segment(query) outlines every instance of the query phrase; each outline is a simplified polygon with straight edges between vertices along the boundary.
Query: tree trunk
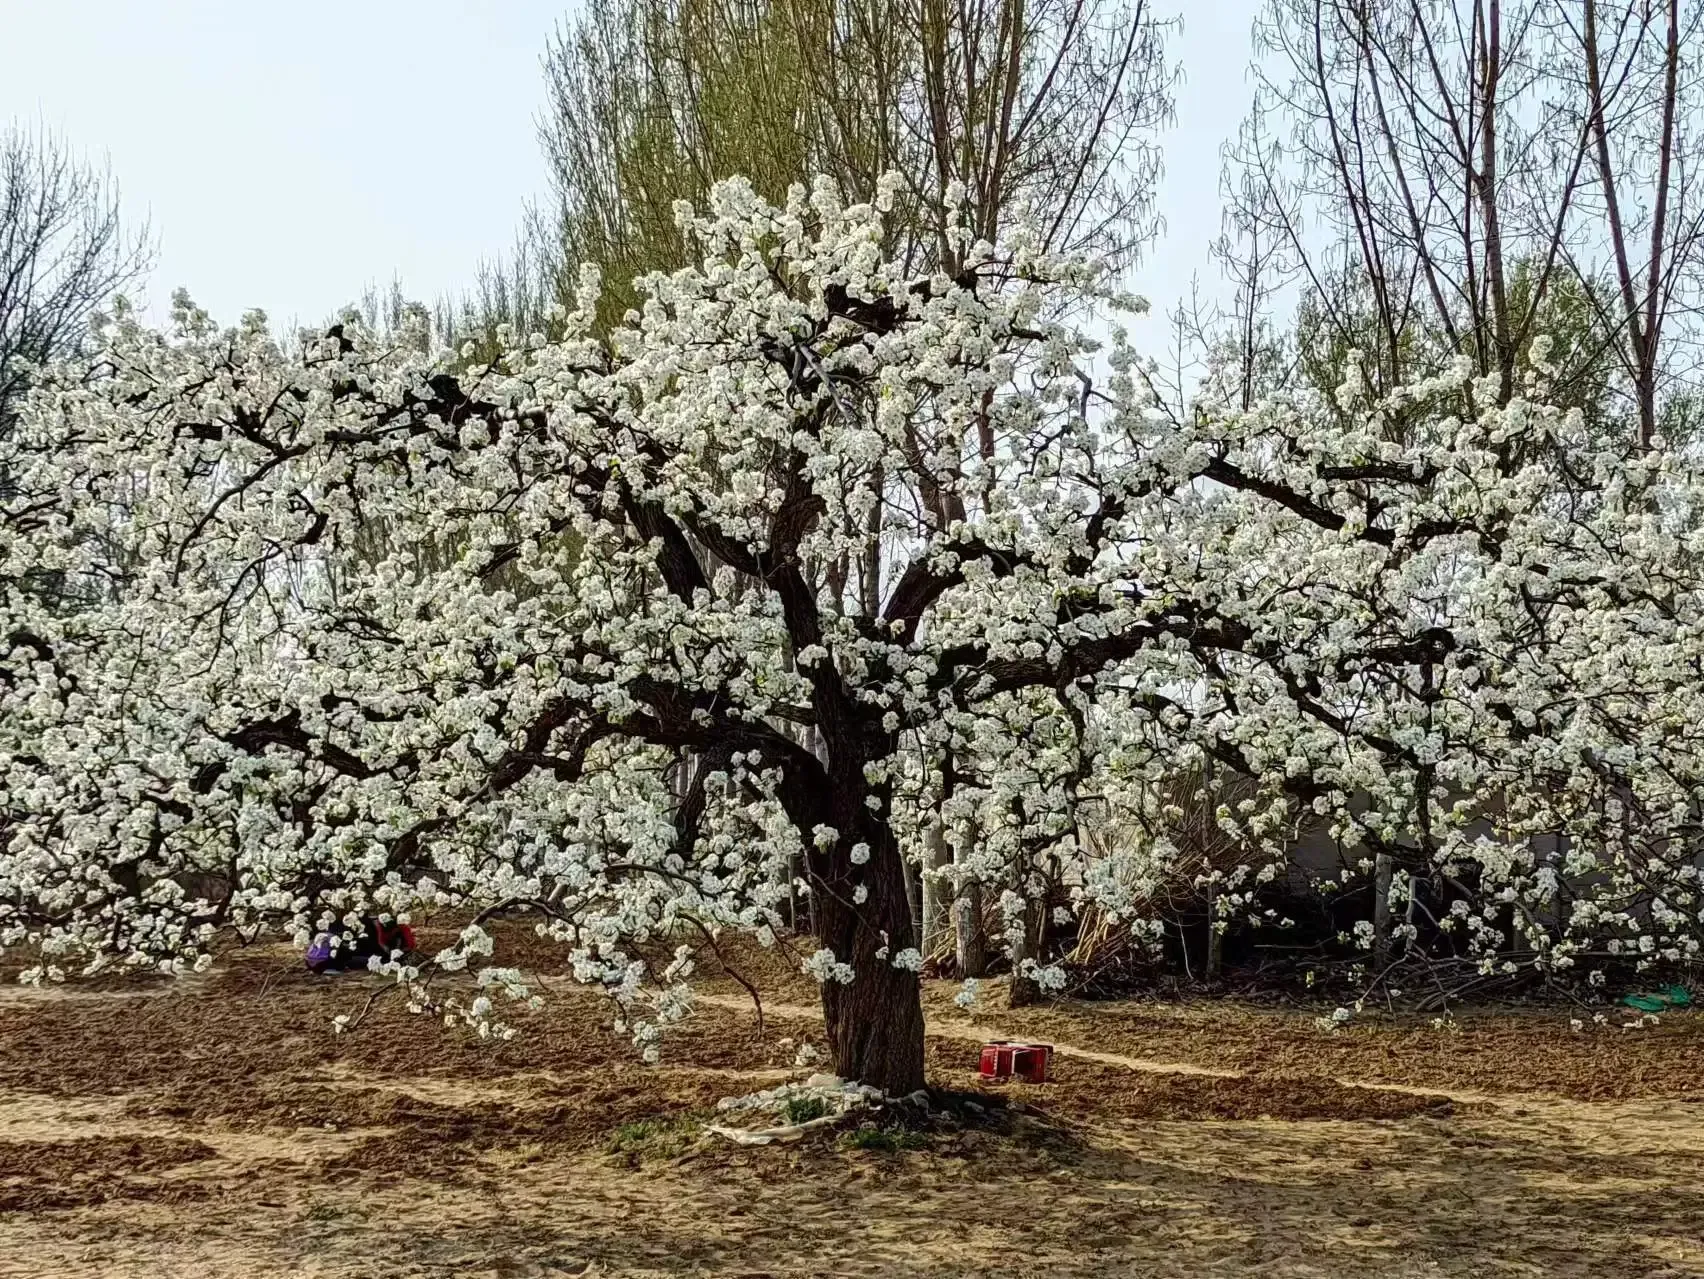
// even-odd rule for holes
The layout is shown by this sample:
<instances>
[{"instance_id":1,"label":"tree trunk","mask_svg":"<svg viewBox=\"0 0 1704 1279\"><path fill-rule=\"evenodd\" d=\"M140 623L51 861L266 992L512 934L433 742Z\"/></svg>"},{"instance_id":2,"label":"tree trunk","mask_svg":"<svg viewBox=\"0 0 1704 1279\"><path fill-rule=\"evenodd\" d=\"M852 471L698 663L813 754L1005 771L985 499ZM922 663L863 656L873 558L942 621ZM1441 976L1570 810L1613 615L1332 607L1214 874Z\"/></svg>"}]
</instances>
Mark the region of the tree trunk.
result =
<instances>
[{"instance_id":1,"label":"tree trunk","mask_svg":"<svg viewBox=\"0 0 1704 1279\"><path fill-rule=\"evenodd\" d=\"M1032 899L1026 893L1024 909L1018 924L1018 936L1010 942L1012 974L1008 992L1008 1006L1014 1008L1028 1006L1040 1002L1041 990L1035 979L1024 972L1025 961L1039 961L1041 924L1044 917L1045 903ZM1023 892L1021 876L1016 886L1016 891Z\"/></svg>"},{"instance_id":2,"label":"tree trunk","mask_svg":"<svg viewBox=\"0 0 1704 1279\"><path fill-rule=\"evenodd\" d=\"M920 868L911 860L902 856L901 862L905 888L908 912L912 923L912 935L918 937L922 935L923 890L921 879Z\"/></svg>"},{"instance_id":3,"label":"tree trunk","mask_svg":"<svg viewBox=\"0 0 1704 1279\"><path fill-rule=\"evenodd\" d=\"M955 931L955 952L958 971L961 978L979 978L985 975L987 964L987 949L983 921L981 884L974 882L962 883L952 911ZM975 837L974 825L955 851L955 859L962 862L968 859Z\"/></svg>"},{"instance_id":4,"label":"tree trunk","mask_svg":"<svg viewBox=\"0 0 1704 1279\"><path fill-rule=\"evenodd\" d=\"M1205 979L1210 982L1217 982L1222 974L1223 931L1221 927L1221 916L1222 912L1220 887L1216 880L1209 885L1207 924L1207 944L1205 966Z\"/></svg>"},{"instance_id":5,"label":"tree trunk","mask_svg":"<svg viewBox=\"0 0 1704 1279\"><path fill-rule=\"evenodd\" d=\"M950 860L950 852L946 841L944 824L938 815L931 823L925 836L923 874L922 944L920 948L925 958L930 958L939 948L949 920L949 895L940 873Z\"/></svg>"},{"instance_id":6,"label":"tree trunk","mask_svg":"<svg viewBox=\"0 0 1704 1279\"><path fill-rule=\"evenodd\" d=\"M985 940L982 922L982 897L980 884L972 883L966 886L954 904L955 946L957 967L961 978L978 978L985 975L987 965Z\"/></svg>"},{"instance_id":7,"label":"tree trunk","mask_svg":"<svg viewBox=\"0 0 1704 1279\"><path fill-rule=\"evenodd\" d=\"M1393 859L1391 853L1382 851L1376 854L1375 862L1373 928L1373 956L1375 965L1382 969L1389 960L1390 924L1390 905L1389 898L1393 875Z\"/></svg>"},{"instance_id":8,"label":"tree trunk","mask_svg":"<svg viewBox=\"0 0 1704 1279\"><path fill-rule=\"evenodd\" d=\"M901 855L890 830L878 819L856 821L845 848L836 850L824 863L826 885L815 895L821 942L855 973L851 982L824 981L822 999L830 1049L836 1074L899 1097L924 1087L924 1033L919 978L915 971L894 966L895 957L915 943ZM850 863L846 850L859 841L870 846L870 860L862 864ZM867 888L866 901L854 904L855 889Z\"/></svg>"}]
</instances>

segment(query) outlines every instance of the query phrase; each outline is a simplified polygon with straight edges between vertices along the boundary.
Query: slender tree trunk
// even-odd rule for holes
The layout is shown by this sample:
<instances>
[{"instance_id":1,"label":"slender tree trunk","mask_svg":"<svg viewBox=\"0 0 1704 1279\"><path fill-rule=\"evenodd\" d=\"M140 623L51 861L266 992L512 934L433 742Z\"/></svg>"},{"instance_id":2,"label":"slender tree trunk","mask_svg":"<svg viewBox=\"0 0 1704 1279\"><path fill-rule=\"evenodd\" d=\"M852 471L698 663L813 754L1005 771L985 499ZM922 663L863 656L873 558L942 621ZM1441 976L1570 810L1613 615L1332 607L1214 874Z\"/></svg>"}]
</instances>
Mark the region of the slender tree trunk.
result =
<instances>
[{"instance_id":1,"label":"slender tree trunk","mask_svg":"<svg viewBox=\"0 0 1704 1279\"><path fill-rule=\"evenodd\" d=\"M1039 959L1041 923L1045 904L1027 898L1018 926L1018 936L1011 942L1012 975L1008 991L1008 1006L1014 1008L1032 1005L1040 1001L1041 995L1040 987L1034 978L1023 971L1025 962Z\"/></svg>"},{"instance_id":2,"label":"slender tree trunk","mask_svg":"<svg viewBox=\"0 0 1704 1279\"><path fill-rule=\"evenodd\" d=\"M860 565L860 601L865 616L872 619L880 615L882 599L881 578L881 532L882 498L885 480L882 468L877 466L869 482L875 497L866 529L864 553Z\"/></svg>"},{"instance_id":3,"label":"slender tree trunk","mask_svg":"<svg viewBox=\"0 0 1704 1279\"><path fill-rule=\"evenodd\" d=\"M910 859L902 856L901 861L908 909L912 925L912 936L922 937L923 891L919 866Z\"/></svg>"},{"instance_id":4,"label":"slender tree trunk","mask_svg":"<svg viewBox=\"0 0 1704 1279\"><path fill-rule=\"evenodd\" d=\"M1390 947L1390 908L1389 897L1393 875L1393 860L1390 852L1382 851L1376 854L1375 863L1373 924L1374 928L1373 953L1375 965L1381 968L1388 962Z\"/></svg>"},{"instance_id":5,"label":"slender tree trunk","mask_svg":"<svg viewBox=\"0 0 1704 1279\"><path fill-rule=\"evenodd\" d=\"M985 975L987 963L987 950L983 919L981 884L961 881L961 887L953 908L956 960L960 978L979 978ZM976 839L976 829L973 823L956 849L955 858L962 863L968 861Z\"/></svg>"},{"instance_id":6,"label":"slender tree trunk","mask_svg":"<svg viewBox=\"0 0 1704 1279\"><path fill-rule=\"evenodd\" d=\"M1219 981L1222 971L1223 933L1221 927L1222 908L1218 883L1209 886L1207 921L1207 942L1205 968L1205 979L1210 982Z\"/></svg>"},{"instance_id":7,"label":"slender tree trunk","mask_svg":"<svg viewBox=\"0 0 1704 1279\"><path fill-rule=\"evenodd\" d=\"M954 904L955 946L957 966L961 977L969 978L985 976L987 964L985 938L982 923L982 893L980 884L970 883L965 886Z\"/></svg>"},{"instance_id":8,"label":"slender tree trunk","mask_svg":"<svg viewBox=\"0 0 1704 1279\"><path fill-rule=\"evenodd\" d=\"M943 822L938 813L928 828L925 840L921 950L926 960L938 950L949 923L950 901L947 886L941 877L941 872L951 859Z\"/></svg>"}]
</instances>

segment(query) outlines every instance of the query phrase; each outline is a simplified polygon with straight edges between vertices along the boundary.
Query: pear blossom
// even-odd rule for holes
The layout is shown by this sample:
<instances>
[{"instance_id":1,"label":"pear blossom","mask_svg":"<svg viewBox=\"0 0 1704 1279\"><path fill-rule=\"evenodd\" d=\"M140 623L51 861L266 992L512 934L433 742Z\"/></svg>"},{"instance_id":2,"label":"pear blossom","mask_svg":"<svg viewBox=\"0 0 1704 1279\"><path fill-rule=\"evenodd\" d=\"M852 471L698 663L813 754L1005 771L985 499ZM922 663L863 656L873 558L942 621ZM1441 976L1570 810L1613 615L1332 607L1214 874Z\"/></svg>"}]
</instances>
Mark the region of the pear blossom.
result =
<instances>
[{"instance_id":1,"label":"pear blossom","mask_svg":"<svg viewBox=\"0 0 1704 1279\"><path fill-rule=\"evenodd\" d=\"M1535 381L1507 399L1460 367L1414 387L1380 388L1353 371L1334 397L1298 392L1235 411L1206 397L1180 422L1153 402L1136 352L1065 320L1127 306L1094 264L1040 253L1020 226L1000 245L968 243L961 275L916 278L882 253L881 208L846 204L823 182L772 206L735 179L680 214L693 265L640 280L644 303L614 335L594 330L595 275L551 342L519 341L482 366L390 344L353 321L280 339L253 316L225 330L181 294L163 331L120 306L98 324L91 354L42 369L0 459L0 946L31 955L30 981L125 965L179 973L203 966L223 933L267 927L301 940L421 906L532 917L578 979L607 991L645 1056L690 1008L691 948L730 930L770 941L808 904L836 1075L901 1096L923 1084L922 1012L905 870L937 820L960 853L942 881L991 890L1014 967L1053 990L1064 974L1040 948L1047 911L1094 905L1136 929L1175 850L1159 837L1098 851L1082 833L1084 812L1147 813L1160 782L1208 767L1255 781L1255 795L1217 813L1250 862L1212 882L1218 908L1245 914L1305 824L1359 860L1399 862L1386 905L1433 910L1471 963L1562 969L1609 950L1641 964L1697 958L1704 928L1697 841L1704 784L1704 472L1680 449L1612 456ZM383 967L419 1006L500 1041L499 1000L531 1007L532 989L473 925L432 960ZM465 1006L419 994L420 982L474 968L479 993Z\"/></svg>"}]
</instances>

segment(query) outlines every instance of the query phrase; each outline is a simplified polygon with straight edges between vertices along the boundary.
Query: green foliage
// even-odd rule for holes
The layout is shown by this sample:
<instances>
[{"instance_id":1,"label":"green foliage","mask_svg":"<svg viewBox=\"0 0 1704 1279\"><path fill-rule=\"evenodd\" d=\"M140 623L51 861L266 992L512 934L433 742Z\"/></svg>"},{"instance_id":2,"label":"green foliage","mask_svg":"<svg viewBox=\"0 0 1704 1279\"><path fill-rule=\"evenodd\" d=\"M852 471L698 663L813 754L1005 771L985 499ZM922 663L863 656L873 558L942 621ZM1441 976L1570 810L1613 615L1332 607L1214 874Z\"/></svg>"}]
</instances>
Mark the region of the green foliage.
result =
<instances>
[{"instance_id":1,"label":"green foliage","mask_svg":"<svg viewBox=\"0 0 1704 1279\"><path fill-rule=\"evenodd\" d=\"M685 265L685 250L674 215L676 200L702 202L714 180L737 173L749 178L760 195L778 201L790 185L823 171L840 179L854 199L872 196L877 176L896 160L891 127L881 119L904 53L897 24L881 21L882 0L593 0L571 30L558 32L545 58L553 100L542 130L556 194L555 207L538 212L532 229L552 263L556 296L571 298L581 263L597 264L606 282L599 317L611 327L640 301L633 277ZM824 82L847 76L847 93L825 101Z\"/></svg>"},{"instance_id":2,"label":"green foliage","mask_svg":"<svg viewBox=\"0 0 1704 1279\"><path fill-rule=\"evenodd\" d=\"M1527 331L1552 339L1547 362L1552 367L1550 401L1564 408L1579 408L1594 439L1624 441L1630 437L1628 424L1618 416L1626 408L1621 366L1617 353L1617 338L1610 325L1614 290L1608 281L1584 277L1568 267L1554 267L1546 276L1531 258L1517 261L1509 279L1509 310L1514 316L1531 316ZM1524 376L1531 368L1531 345L1517 352L1517 373Z\"/></svg>"},{"instance_id":3,"label":"green foliage","mask_svg":"<svg viewBox=\"0 0 1704 1279\"><path fill-rule=\"evenodd\" d=\"M970 8L938 0L590 0L577 22L557 32L545 58L551 99L541 128L555 198L530 219L531 250L559 299L571 299L583 263L600 267L605 283L599 320L611 328L640 300L633 276L686 264L674 213L677 200L701 203L715 180L739 173L770 201L819 174L832 177L848 200L872 200L882 174L896 170L906 179L888 219L889 249L921 270L956 260L948 235L948 185L959 184L974 236L994 240L1020 202L1031 206L1050 245L1127 259L1152 231L1152 195L1160 157L1154 134L1170 115L1173 70L1164 58L1165 24L1154 21L1143 0L1000 0Z\"/></svg>"},{"instance_id":4,"label":"green foliage","mask_svg":"<svg viewBox=\"0 0 1704 1279\"><path fill-rule=\"evenodd\" d=\"M1568 266L1554 265L1546 271L1535 258L1517 259L1508 278L1507 310L1517 331L1531 336L1515 350L1516 389L1534 371L1532 338L1549 337L1547 400L1563 408L1579 408L1590 436L1608 447L1620 447L1633 437L1628 380L1618 350L1612 282L1583 276ZM1457 318L1454 342L1431 311L1415 308L1391 332L1377 312L1376 292L1358 270L1344 270L1309 289L1298 304L1292 340L1300 381L1318 391L1328 404L1346 377L1351 357L1358 352L1362 373L1375 387L1412 383L1445 370L1459 355L1466 354L1480 373L1490 373L1496 366L1491 335L1474 329L1465 311ZM1696 429L1701 408L1691 394L1679 391L1665 401L1665 423L1674 439L1689 438ZM1388 423L1394 439L1401 433L1401 420L1393 416Z\"/></svg>"},{"instance_id":5,"label":"green foliage","mask_svg":"<svg viewBox=\"0 0 1704 1279\"><path fill-rule=\"evenodd\" d=\"M929 1145L927 1135L916 1130L898 1127L884 1127L864 1126L843 1135L840 1144L843 1149L890 1153L923 1149Z\"/></svg>"},{"instance_id":6,"label":"green foliage","mask_svg":"<svg viewBox=\"0 0 1704 1279\"><path fill-rule=\"evenodd\" d=\"M791 1099L783 1106L783 1117L788 1124L796 1125L825 1117L829 1113L827 1103L823 1098L815 1096L804 1096Z\"/></svg>"},{"instance_id":7,"label":"green foliage","mask_svg":"<svg viewBox=\"0 0 1704 1279\"><path fill-rule=\"evenodd\" d=\"M605 1145L606 1153L626 1156L632 1160L677 1157L695 1146L701 1132L704 1116L697 1112L683 1114L651 1117L622 1124L612 1131Z\"/></svg>"},{"instance_id":8,"label":"green foliage","mask_svg":"<svg viewBox=\"0 0 1704 1279\"><path fill-rule=\"evenodd\" d=\"M1300 299L1295 320L1295 353L1302 382L1318 391L1328 405L1347 377L1351 358L1358 353L1362 372L1374 386L1398 386L1443 370L1454 356L1435 325L1424 324L1424 315L1417 313L1392 337L1380 320L1375 291L1362 273L1347 269L1323 280Z\"/></svg>"}]
</instances>

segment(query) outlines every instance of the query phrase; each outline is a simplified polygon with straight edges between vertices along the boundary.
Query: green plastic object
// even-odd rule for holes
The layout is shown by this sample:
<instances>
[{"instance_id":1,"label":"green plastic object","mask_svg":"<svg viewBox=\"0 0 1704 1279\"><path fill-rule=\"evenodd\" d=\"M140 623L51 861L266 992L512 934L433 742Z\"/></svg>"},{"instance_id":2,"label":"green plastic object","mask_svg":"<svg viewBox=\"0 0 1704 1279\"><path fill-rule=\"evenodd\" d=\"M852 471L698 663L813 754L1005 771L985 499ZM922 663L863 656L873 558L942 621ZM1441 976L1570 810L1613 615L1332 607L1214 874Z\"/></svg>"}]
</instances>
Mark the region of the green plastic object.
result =
<instances>
[{"instance_id":1,"label":"green plastic object","mask_svg":"<svg viewBox=\"0 0 1704 1279\"><path fill-rule=\"evenodd\" d=\"M1685 1008L1691 1006L1691 998L1685 987L1674 985L1660 992L1631 994L1623 997L1622 1004L1640 1011L1654 1014L1677 1008Z\"/></svg>"}]
</instances>

